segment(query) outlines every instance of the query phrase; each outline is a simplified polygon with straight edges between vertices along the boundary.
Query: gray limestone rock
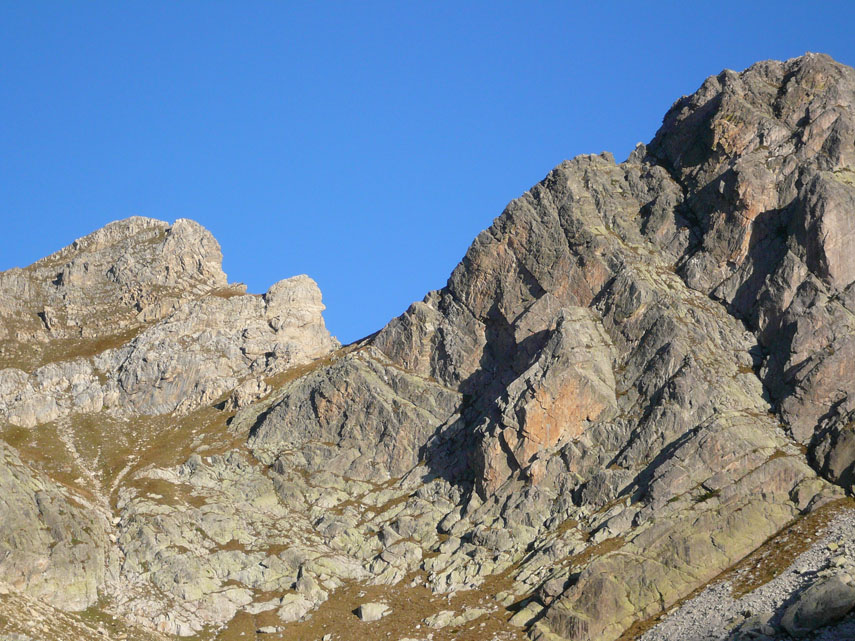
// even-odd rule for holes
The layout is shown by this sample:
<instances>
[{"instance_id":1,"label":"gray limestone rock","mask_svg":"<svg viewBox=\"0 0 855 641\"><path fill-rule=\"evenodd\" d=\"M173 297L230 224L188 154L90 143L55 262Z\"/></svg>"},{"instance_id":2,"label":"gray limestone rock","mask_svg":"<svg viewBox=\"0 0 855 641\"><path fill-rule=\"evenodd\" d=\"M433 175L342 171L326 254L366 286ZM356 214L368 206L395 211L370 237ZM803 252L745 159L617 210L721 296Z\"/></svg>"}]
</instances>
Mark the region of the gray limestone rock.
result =
<instances>
[{"instance_id":1,"label":"gray limestone rock","mask_svg":"<svg viewBox=\"0 0 855 641\"><path fill-rule=\"evenodd\" d=\"M3 517L0 521L0 581L13 589L43 600L54 607L76 611L83 610L94 604L104 583L107 563L116 563L116 558L108 551L107 520L101 510L87 502L83 496L73 493L44 475L31 470L12 448L0 441L0 490Z\"/></svg>"},{"instance_id":2,"label":"gray limestone rock","mask_svg":"<svg viewBox=\"0 0 855 641\"><path fill-rule=\"evenodd\" d=\"M114 402L117 411L148 415L172 413L185 414L201 405L209 405L238 386L241 380L251 374L255 376L272 376L325 355L337 346L324 327L320 291L312 280L304 275L278 282L264 297L242 295L225 298L214 296L182 305L165 319L143 332L127 346L101 355L95 362L118 386L118 395ZM264 382L254 384L255 394L264 389ZM240 388L239 395L247 393L247 388Z\"/></svg>"},{"instance_id":3,"label":"gray limestone rock","mask_svg":"<svg viewBox=\"0 0 855 641\"><path fill-rule=\"evenodd\" d=\"M282 453L293 453L307 470L337 469L342 474L356 479L383 480L402 475L417 464L428 439L453 413L460 400L460 395L436 383L388 364L371 348L346 354L328 366L321 367L288 385L281 396L254 426L249 441L253 453L261 460L272 463Z\"/></svg>"},{"instance_id":4,"label":"gray limestone rock","mask_svg":"<svg viewBox=\"0 0 855 641\"><path fill-rule=\"evenodd\" d=\"M164 317L180 302L210 291L224 290L228 284L221 267L222 256L219 245L209 232L193 221L181 219L172 224L146 218L134 217L110 224L24 269L14 269L0 274L0 323L8 336L0 348L0 367L19 362L26 370L69 354L98 351L99 345L124 342L146 322Z\"/></svg>"},{"instance_id":5,"label":"gray limestone rock","mask_svg":"<svg viewBox=\"0 0 855 641\"><path fill-rule=\"evenodd\" d=\"M361 620L365 622L371 622L379 620L390 613L390 609L386 604L380 603L364 603L358 607L358 615Z\"/></svg>"},{"instance_id":6,"label":"gray limestone rock","mask_svg":"<svg viewBox=\"0 0 855 641\"><path fill-rule=\"evenodd\" d=\"M510 619L534 639L613 641L638 621L659 615L807 515L810 519L854 487L855 353L855 70L810 53L787 62L761 62L742 72L724 71L672 106L654 140L617 165L609 153L562 162L478 235L443 289L430 293L369 338L341 349L324 327L320 291L306 275L280 281L259 297L227 283L217 242L195 222L134 218L113 223L27 268L0 273L0 586L6 595L71 612L91 607L158 634L189 636L267 614L263 628L287 636L290 625L312 619L326 601L365 599L357 614L364 622L412 615L380 596L410 589L482 599L461 613L418 596L434 610L417 615L429 628L480 630L477 618L499 608L524 606ZM851 609L851 547L841 546L817 583L796 595L783 623L794 634L823 625ZM769 637L768 621L745 620L737 632L745 638ZM126 449L112 447L123 438L139 439Z\"/></svg>"},{"instance_id":7,"label":"gray limestone rock","mask_svg":"<svg viewBox=\"0 0 855 641\"><path fill-rule=\"evenodd\" d=\"M855 486L855 425L852 421L852 415L832 421L826 429L819 432L814 440L813 447L813 457L816 464L825 477L851 492Z\"/></svg>"},{"instance_id":8,"label":"gray limestone rock","mask_svg":"<svg viewBox=\"0 0 855 641\"><path fill-rule=\"evenodd\" d=\"M707 80L696 93L677 102L646 152L687 186L687 214L700 238L677 263L688 284L721 300L752 327L768 355L761 371L785 423L798 441L808 444L830 418L850 410L853 380L845 371L852 351L850 285L855 278L851 211L855 202L855 141L855 71L823 55L811 54L785 62L763 61L740 73L728 71Z\"/></svg>"}]
</instances>

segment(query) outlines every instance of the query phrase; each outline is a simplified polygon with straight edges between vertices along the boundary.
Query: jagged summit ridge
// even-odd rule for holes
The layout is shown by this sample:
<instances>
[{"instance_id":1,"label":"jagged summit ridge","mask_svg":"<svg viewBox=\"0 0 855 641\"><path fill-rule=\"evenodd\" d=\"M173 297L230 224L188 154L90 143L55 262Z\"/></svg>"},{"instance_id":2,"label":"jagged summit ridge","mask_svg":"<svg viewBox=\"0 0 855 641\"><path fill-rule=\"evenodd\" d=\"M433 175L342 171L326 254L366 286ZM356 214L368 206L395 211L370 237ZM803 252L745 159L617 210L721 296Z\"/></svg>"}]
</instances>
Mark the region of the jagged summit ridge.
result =
<instances>
[{"instance_id":1,"label":"jagged summit ridge","mask_svg":"<svg viewBox=\"0 0 855 641\"><path fill-rule=\"evenodd\" d=\"M757 63L741 74L727 72L706 81L695 95L675 104L649 149L688 188L684 214L692 222L698 239L679 259L678 269L687 284L726 304L732 312L750 325L767 356L760 373L774 399L784 421L796 439L814 448L815 462L839 480L844 469L827 461L828 438L839 439L852 411L853 379L847 372L854 348L851 319L855 270L855 71L822 54L811 54L790 61Z\"/></svg>"},{"instance_id":2,"label":"jagged summit ridge","mask_svg":"<svg viewBox=\"0 0 855 641\"><path fill-rule=\"evenodd\" d=\"M0 274L0 334L3 338L1 358L3 363L41 364L41 344L58 339L101 339L137 329L147 319L160 318L177 302L227 285L227 279L221 268L222 256L219 245L210 233L193 221L179 220L174 225L148 218L135 217L112 223L24 269L16 268Z\"/></svg>"},{"instance_id":3,"label":"jagged summit ridge","mask_svg":"<svg viewBox=\"0 0 855 641\"><path fill-rule=\"evenodd\" d=\"M114 261L104 274L119 284L158 284L164 286L174 286L182 282L198 281L198 287L223 287L228 283L222 268L222 254L219 244L209 231L194 221L187 219L178 219L172 224L152 218L134 216L113 222L75 241L70 245L36 262L32 267L45 266L63 262L67 265L57 278L62 285L62 274L87 273L88 269L76 270L72 267L103 256L107 261ZM148 240L153 246L143 248L144 256L149 259L149 264L138 263L126 254L136 243L144 243ZM75 284L86 286L86 280Z\"/></svg>"},{"instance_id":4,"label":"jagged summit ridge","mask_svg":"<svg viewBox=\"0 0 855 641\"><path fill-rule=\"evenodd\" d=\"M19 363L0 371L0 431L7 475L0 474L0 491L14 499L16 517L0 523L0 578L11 593L69 610L100 604L140 635L162 633L226 638L259 630L283 639L352 638L455 638L613 641L725 573L760 547L746 582L770 572L795 520L804 539L821 540L823 522L851 517L855 462L852 268L849 247L855 215L855 71L819 54L782 62L766 61L739 72L724 71L672 106L654 140L617 165L608 153L563 161L479 235L447 282L369 338L339 350L322 325L320 293L307 276L283 281L259 298L219 281L219 247L201 227L137 219L124 220L33 266L0 275L0 291L26 292L26 305L3 316L3 357ZM834 622L812 614L812 595L834 591L837 613L855 607L855 541L842 537L827 565L765 603L756 620L728 619L714 634L734 641L770 631L779 636ZM91 296L125 323L108 345L88 342L89 321L73 305ZM126 237L160 269L151 282L135 261L112 269ZM371 601L391 608L379 622L361 622L355 614ZM68 453L47 464L38 452L55 435ZM108 435L129 434L134 448L112 450ZM40 536L21 544L34 520L44 524ZM64 575L73 579L67 593L57 588Z\"/></svg>"},{"instance_id":5,"label":"jagged summit ridge","mask_svg":"<svg viewBox=\"0 0 855 641\"><path fill-rule=\"evenodd\" d=\"M111 411L122 415L182 413L212 402L250 378L263 378L326 354L337 345L324 327L320 289L307 275L279 281L263 296L246 295L243 285L228 285L219 244L200 224L181 218L172 225L153 219L136 217L112 223L29 267L0 274L0 300L13 302L0 310L5 336L2 353L10 367L0 371L0 413L10 424L31 427L76 412Z\"/></svg>"}]
</instances>

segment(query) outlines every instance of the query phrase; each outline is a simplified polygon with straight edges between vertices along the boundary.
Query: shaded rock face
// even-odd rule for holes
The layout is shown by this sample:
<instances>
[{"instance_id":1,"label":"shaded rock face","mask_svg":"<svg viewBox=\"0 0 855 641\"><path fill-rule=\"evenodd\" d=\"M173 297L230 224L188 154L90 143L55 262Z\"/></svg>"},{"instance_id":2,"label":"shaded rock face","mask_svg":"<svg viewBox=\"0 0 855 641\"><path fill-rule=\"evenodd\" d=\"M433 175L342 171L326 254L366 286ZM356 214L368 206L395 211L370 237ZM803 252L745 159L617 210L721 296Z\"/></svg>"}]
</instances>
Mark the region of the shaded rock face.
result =
<instances>
[{"instance_id":1,"label":"shaded rock face","mask_svg":"<svg viewBox=\"0 0 855 641\"><path fill-rule=\"evenodd\" d=\"M579 439L586 426L610 410L616 410L615 384L612 368L613 349L608 335L585 308L562 309L550 331L550 336L532 365L508 385L505 393L497 404L501 414L494 424L489 425L489 432L474 457L484 493L491 494L511 476L512 470L531 467L541 451L553 448L562 441ZM529 476L535 481L542 471L533 469Z\"/></svg>"},{"instance_id":2,"label":"shaded rock face","mask_svg":"<svg viewBox=\"0 0 855 641\"><path fill-rule=\"evenodd\" d=\"M320 291L305 275L283 280L259 297L225 281L217 243L196 223L131 219L113 224L26 269L0 273L0 415L7 473L0 481L19 515L0 530L0 586L66 611L88 607L96 601L131 627L185 636L212 630L235 635L251 616L257 629L306 636L339 624L343 611L359 626L359 605L389 604L364 638L385 638L398 617L487 639L519 609L503 634L552 639L611 641L715 579L793 521L829 509L852 510L841 498L855 483L855 406L851 406L855 263L855 72L820 54L757 64L742 73L725 71L673 105L655 139L618 165L608 153L566 160L506 209L474 242L447 282L369 338L341 349L324 328ZM433 596L461 591L482 595L465 615ZM812 621L825 587L809 592L793 621ZM39 536L23 540L30 522L46 523ZM54 588L63 575L76 587L64 596ZM39 449L57 441L61 446L45 458Z\"/></svg>"}]
</instances>

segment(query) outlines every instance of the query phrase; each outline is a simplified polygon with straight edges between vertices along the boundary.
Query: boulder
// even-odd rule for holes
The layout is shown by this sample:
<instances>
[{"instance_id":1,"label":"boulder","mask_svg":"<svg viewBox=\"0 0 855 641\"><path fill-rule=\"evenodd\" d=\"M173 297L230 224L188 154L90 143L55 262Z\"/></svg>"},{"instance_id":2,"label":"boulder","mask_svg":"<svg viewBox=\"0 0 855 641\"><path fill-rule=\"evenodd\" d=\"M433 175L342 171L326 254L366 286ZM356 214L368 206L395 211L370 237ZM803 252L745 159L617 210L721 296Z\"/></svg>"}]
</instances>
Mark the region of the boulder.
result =
<instances>
[{"instance_id":1,"label":"boulder","mask_svg":"<svg viewBox=\"0 0 855 641\"><path fill-rule=\"evenodd\" d=\"M847 575L836 574L821 579L802 592L784 613L781 624L790 635L799 638L807 636L817 629L831 624L841 619L855 608L855 586L851 577Z\"/></svg>"},{"instance_id":2,"label":"boulder","mask_svg":"<svg viewBox=\"0 0 855 641\"><path fill-rule=\"evenodd\" d=\"M391 610L388 605L381 603L366 603L359 606L357 610L357 614L362 621L367 622L372 622L377 621L389 614Z\"/></svg>"}]
</instances>

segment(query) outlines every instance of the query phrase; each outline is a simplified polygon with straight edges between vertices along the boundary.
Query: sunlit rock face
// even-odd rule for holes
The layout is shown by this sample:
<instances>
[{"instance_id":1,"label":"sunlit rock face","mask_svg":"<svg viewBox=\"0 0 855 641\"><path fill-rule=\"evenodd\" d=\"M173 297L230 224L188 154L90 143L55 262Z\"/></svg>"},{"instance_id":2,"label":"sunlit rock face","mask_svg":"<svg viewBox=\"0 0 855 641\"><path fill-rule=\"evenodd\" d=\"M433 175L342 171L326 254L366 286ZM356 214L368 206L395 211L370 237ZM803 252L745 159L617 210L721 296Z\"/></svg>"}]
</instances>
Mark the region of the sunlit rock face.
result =
<instances>
[{"instance_id":1,"label":"sunlit rock face","mask_svg":"<svg viewBox=\"0 0 855 641\"><path fill-rule=\"evenodd\" d=\"M0 273L0 621L10 621L8 633L63 639L98 639L105 620L127 639L163 639L170 635L231 639L263 632L282 639L464 638L610 641L642 633L646 622L727 572L767 542L785 540L795 520L806 546L834 519L852 518L852 504L843 498L855 482L855 297L855 71L819 54L760 63L741 73L725 71L674 104L653 141L619 164L607 153L566 160L508 207L473 243L443 289L433 292L365 340L342 347L325 329L320 289L308 276L289 277L258 296L225 279L218 242L196 222L133 218L111 224L29 267ZM842 600L853 580L855 545L842 541L815 578L780 589L781 599L758 625L781 635L831 587ZM795 560L762 549L741 576L776 576ZM750 623L735 618L715 633L737 640Z\"/></svg>"}]
</instances>

